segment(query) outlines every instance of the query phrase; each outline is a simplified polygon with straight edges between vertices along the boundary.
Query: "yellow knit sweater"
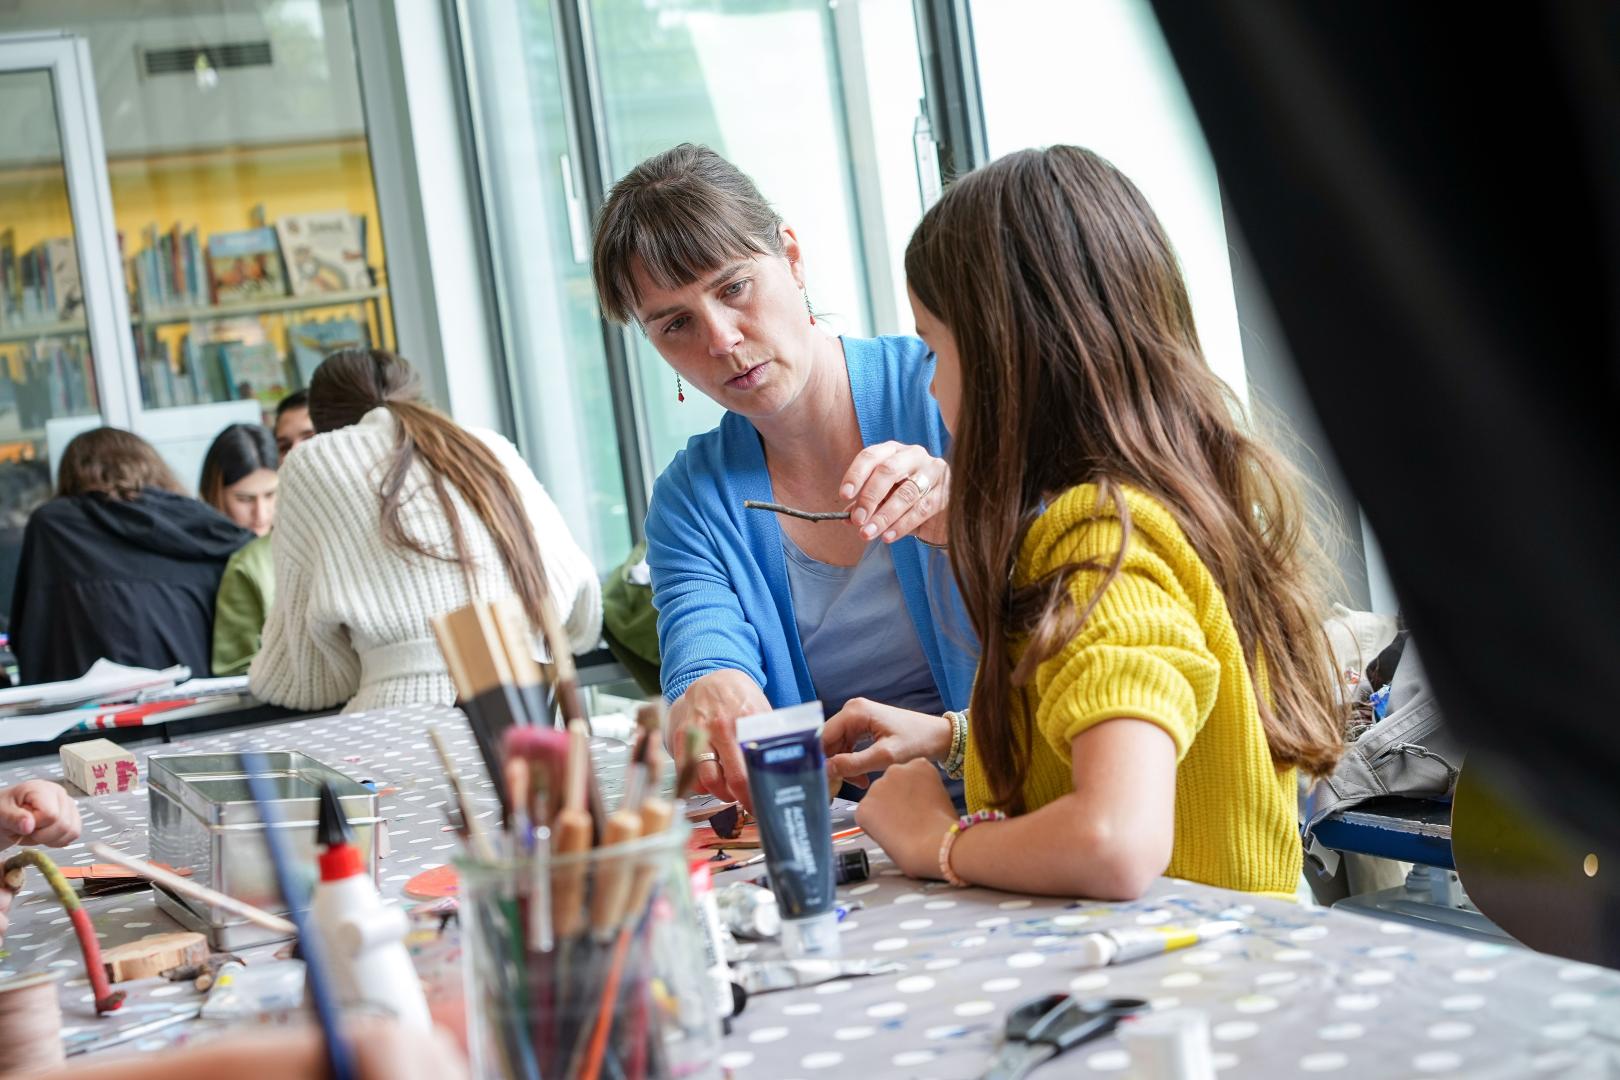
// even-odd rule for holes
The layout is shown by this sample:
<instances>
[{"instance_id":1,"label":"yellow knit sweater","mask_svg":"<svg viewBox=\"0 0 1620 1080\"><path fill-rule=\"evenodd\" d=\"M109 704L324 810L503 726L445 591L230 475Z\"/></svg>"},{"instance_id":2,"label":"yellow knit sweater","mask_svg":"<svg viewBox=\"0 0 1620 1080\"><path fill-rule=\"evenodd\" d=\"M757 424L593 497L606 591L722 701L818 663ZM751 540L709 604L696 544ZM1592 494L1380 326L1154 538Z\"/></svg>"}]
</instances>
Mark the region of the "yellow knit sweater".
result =
<instances>
[{"instance_id":1,"label":"yellow knit sweater","mask_svg":"<svg viewBox=\"0 0 1620 1080\"><path fill-rule=\"evenodd\" d=\"M1166 508L1142 492L1124 490L1133 529L1121 570L1076 638L1037 668L1029 696L1035 708L1032 759L1023 791L1028 811L1073 791L1071 741L1094 725L1111 719L1134 718L1159 725L1174 740L1178 761L1175 795L1175 837L1167 874L1220 887L1293 896L1303 857L1298 831L1295 771L1274 766L1258 713L1254 686L1223 593ZM1023 586L1068 563L1090 561L1110 566L1124 533L1111 497L1099 503L1096 485L1081 485L1057 497L1025 535L1014 581ZM987 805L990 788L970 739L966 763L966 794L971 810ZM1070 578L1071 596L1082 611L1105 574L1080 571ZM1011 705L1016 724L1030 723L1018 694ZM1023 642L1012 643L1015 663Z\"/></svg>"}]
</instances>

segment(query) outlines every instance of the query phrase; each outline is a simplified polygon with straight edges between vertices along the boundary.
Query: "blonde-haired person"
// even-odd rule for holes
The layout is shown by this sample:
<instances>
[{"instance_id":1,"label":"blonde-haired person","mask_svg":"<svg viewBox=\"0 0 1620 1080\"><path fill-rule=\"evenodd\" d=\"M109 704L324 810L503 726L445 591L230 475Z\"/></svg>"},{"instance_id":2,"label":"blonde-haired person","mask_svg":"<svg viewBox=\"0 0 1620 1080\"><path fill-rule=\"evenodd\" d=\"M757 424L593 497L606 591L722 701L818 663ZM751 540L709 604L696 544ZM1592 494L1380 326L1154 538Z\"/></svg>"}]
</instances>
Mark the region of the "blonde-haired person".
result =
<instances>
[{"instance_id":1,"label":"blonde-haired person","mask_svg":"<svg viewBox=\"0 0 1620 1080\"><path fill-rule=\"evenodd\" d=\"M210 670L215 598L227 559L254 536L198 500L187 496L155 448L129 431L104 427L76 435L64 449L59 463L57 496L35 510L26 528L14 593L10 633L23 684L78 678L100 657L133 666L163 668L182 663L200 677Z\"/></svg>"},{"instance_id":2,"label":"blonde-haired person","mask_svg":"<svg viewBox=\"0 0 1620 1080\"><path fill-rule=\"evenodd\" d=\"M824 732L833 770L845 776L916 758L964 758L969 806L989 819L959 823L933 769L917 760L891 769L872 786L856 818L908 874L1034 893L1121 899L1139 897L1159 874L1285 897L1295 893L1302 859L1296 812L1296 769L1320 775L1339 758L1342 733L1323 622L1328 564L1311 536L1294 471L1244 429L1236 402L1205 362L1172 246L1142 194L1108 162L1083 149L1061 146L1013 154L959 180L925 216L908 246L906 265L918 330L938 356L934 390L954 437L950 557L983 651L971 709L965 718L928 716L869 706L834 719Z\"/></svg>"},{"instance_id":3,"label":"blonde-haired person","mask_svg":"<svg viewBox=\"0 0 1620 1080\"><path fill-rule=\"evenodd\" d=\"M641 162L612 188L596 226L593 266L599 300L611 319L635 323L672 369L670 409L684 393L701 392L727 411L716 428L692 438L657 480L645 523L672 747L679 752L686 727L705 728L711 748L698 768L698 785L709 793L748 802L747 779L733 728L738 717L819 698L830 713L852 698L872 697L918 709L962 708L971 687L975 655L945 559L921 545L944 542L950 485L944 426L928 388L934 369L926 347L915 338L834 336L817 323L808 294L806 245L740 170L708 148L683 144ZM814 522L746 510L746 500L781 503L809 511L851 511L851 520Z\"/></svg>"},{"instance_id":4,"label":"blonde-haired person","mask_svg":"<svg viewBox=\"0 0 1620 1080\"><path fill-rule=\"evenodd\" d=\"M537 629L542 596L550 594L576 652L596 645L601 621L600 587L593 566L574 541L562 517L514 446L496 433L462 428L422 401L420 377L404 359L380 350L350 349L329 356L310 379L309 409L317 434L288 455L280 470L281 492L272 544L276 597L249 675L254 696L274 704L311 710L345 704L348 712L405 704L452 704L457 694L433 635L432 617L481 601L516 595Z\"/></svg>"}]
</instances>

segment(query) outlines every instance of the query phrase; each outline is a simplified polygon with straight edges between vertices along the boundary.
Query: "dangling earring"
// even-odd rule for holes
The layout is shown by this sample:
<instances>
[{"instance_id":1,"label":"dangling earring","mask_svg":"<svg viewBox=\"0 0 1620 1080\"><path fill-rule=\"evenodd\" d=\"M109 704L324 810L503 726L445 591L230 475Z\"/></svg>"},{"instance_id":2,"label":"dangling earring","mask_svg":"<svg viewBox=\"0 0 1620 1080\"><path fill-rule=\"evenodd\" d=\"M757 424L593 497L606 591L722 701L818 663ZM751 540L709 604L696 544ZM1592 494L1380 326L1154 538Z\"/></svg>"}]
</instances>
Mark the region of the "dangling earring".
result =
<instances>
[{"instance_id":1,"label":"dangling earring","mask_svg":"<svg viewBox=\"0 0 1620 1080\"><path fill-rule=\"evenodd\" d=\"M810 325L815 325L816 320L812 306L806 289L801 293L804 297L806 309L809 316Z\"/></svg>"},{"instance_id":2,"label":"dangling earring","mask_svg":"<svg viewBox=\"0 0 1620 1080\"><path fill-rule=\"evenodd\" d=\"M677 372L677 401L680 403L684 403L684 391L681 376Z\"/></svg>"}]
</instances>

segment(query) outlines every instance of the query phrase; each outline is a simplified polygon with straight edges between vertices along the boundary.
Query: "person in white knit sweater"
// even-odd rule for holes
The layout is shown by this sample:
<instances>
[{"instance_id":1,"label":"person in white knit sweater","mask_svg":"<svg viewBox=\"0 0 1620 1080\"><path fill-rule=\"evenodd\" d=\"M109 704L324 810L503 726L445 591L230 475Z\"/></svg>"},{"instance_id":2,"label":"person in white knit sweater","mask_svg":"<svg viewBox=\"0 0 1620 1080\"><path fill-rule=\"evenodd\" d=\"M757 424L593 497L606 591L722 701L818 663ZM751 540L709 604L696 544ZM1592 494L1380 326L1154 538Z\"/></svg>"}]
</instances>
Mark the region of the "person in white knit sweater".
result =
<instances>
[{"instance_id":1,"label":"person in white knit sweater","mask_svg":"<svg viewBox=\"0 0 1620 1080\"><path fill-rule=\"evenodd\" d=\"M278 589L250 675L250 690L262 701L293 708L318 710L347 702L345 711L428 703L451 704L457 695L433 636L430 619L471 603L516 594L537 628L542 594L551 595L576 652L595 646L601 625L600 586L591 562L575 543L556 507L512 444L494 432L463 429L421 401L421 382L406 360L379 350L350 349L333 354L315 372L309 390L310 415L318 434L289 455L280 472L280 506L271 546Z\"/></svg>"}]
</instances>

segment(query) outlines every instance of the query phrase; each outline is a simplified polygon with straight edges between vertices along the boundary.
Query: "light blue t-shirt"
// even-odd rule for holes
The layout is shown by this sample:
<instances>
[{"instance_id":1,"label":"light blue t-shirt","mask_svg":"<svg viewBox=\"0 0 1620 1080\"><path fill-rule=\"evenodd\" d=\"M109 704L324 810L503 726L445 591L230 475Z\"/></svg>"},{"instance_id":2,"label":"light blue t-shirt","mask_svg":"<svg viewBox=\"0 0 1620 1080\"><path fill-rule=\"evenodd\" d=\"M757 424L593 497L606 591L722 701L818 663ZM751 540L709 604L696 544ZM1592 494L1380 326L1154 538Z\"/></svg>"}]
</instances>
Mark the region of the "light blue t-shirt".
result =
<instances>
[{"instance_id":1,"label":"light blue t-shirt","mask_svg":"<svg viewBox=\"0 0 1620 1080\"><path fill-rule=\"evenodd\" d=\"M861 697L906 709L934 714L946 711L915 626L908 613L888 544L871 541L857 566L833 566L808 557L784 533L783 548L796 623L806 663L826 716L834 716L850 698Z\"/></svg>"}]
</instances>

